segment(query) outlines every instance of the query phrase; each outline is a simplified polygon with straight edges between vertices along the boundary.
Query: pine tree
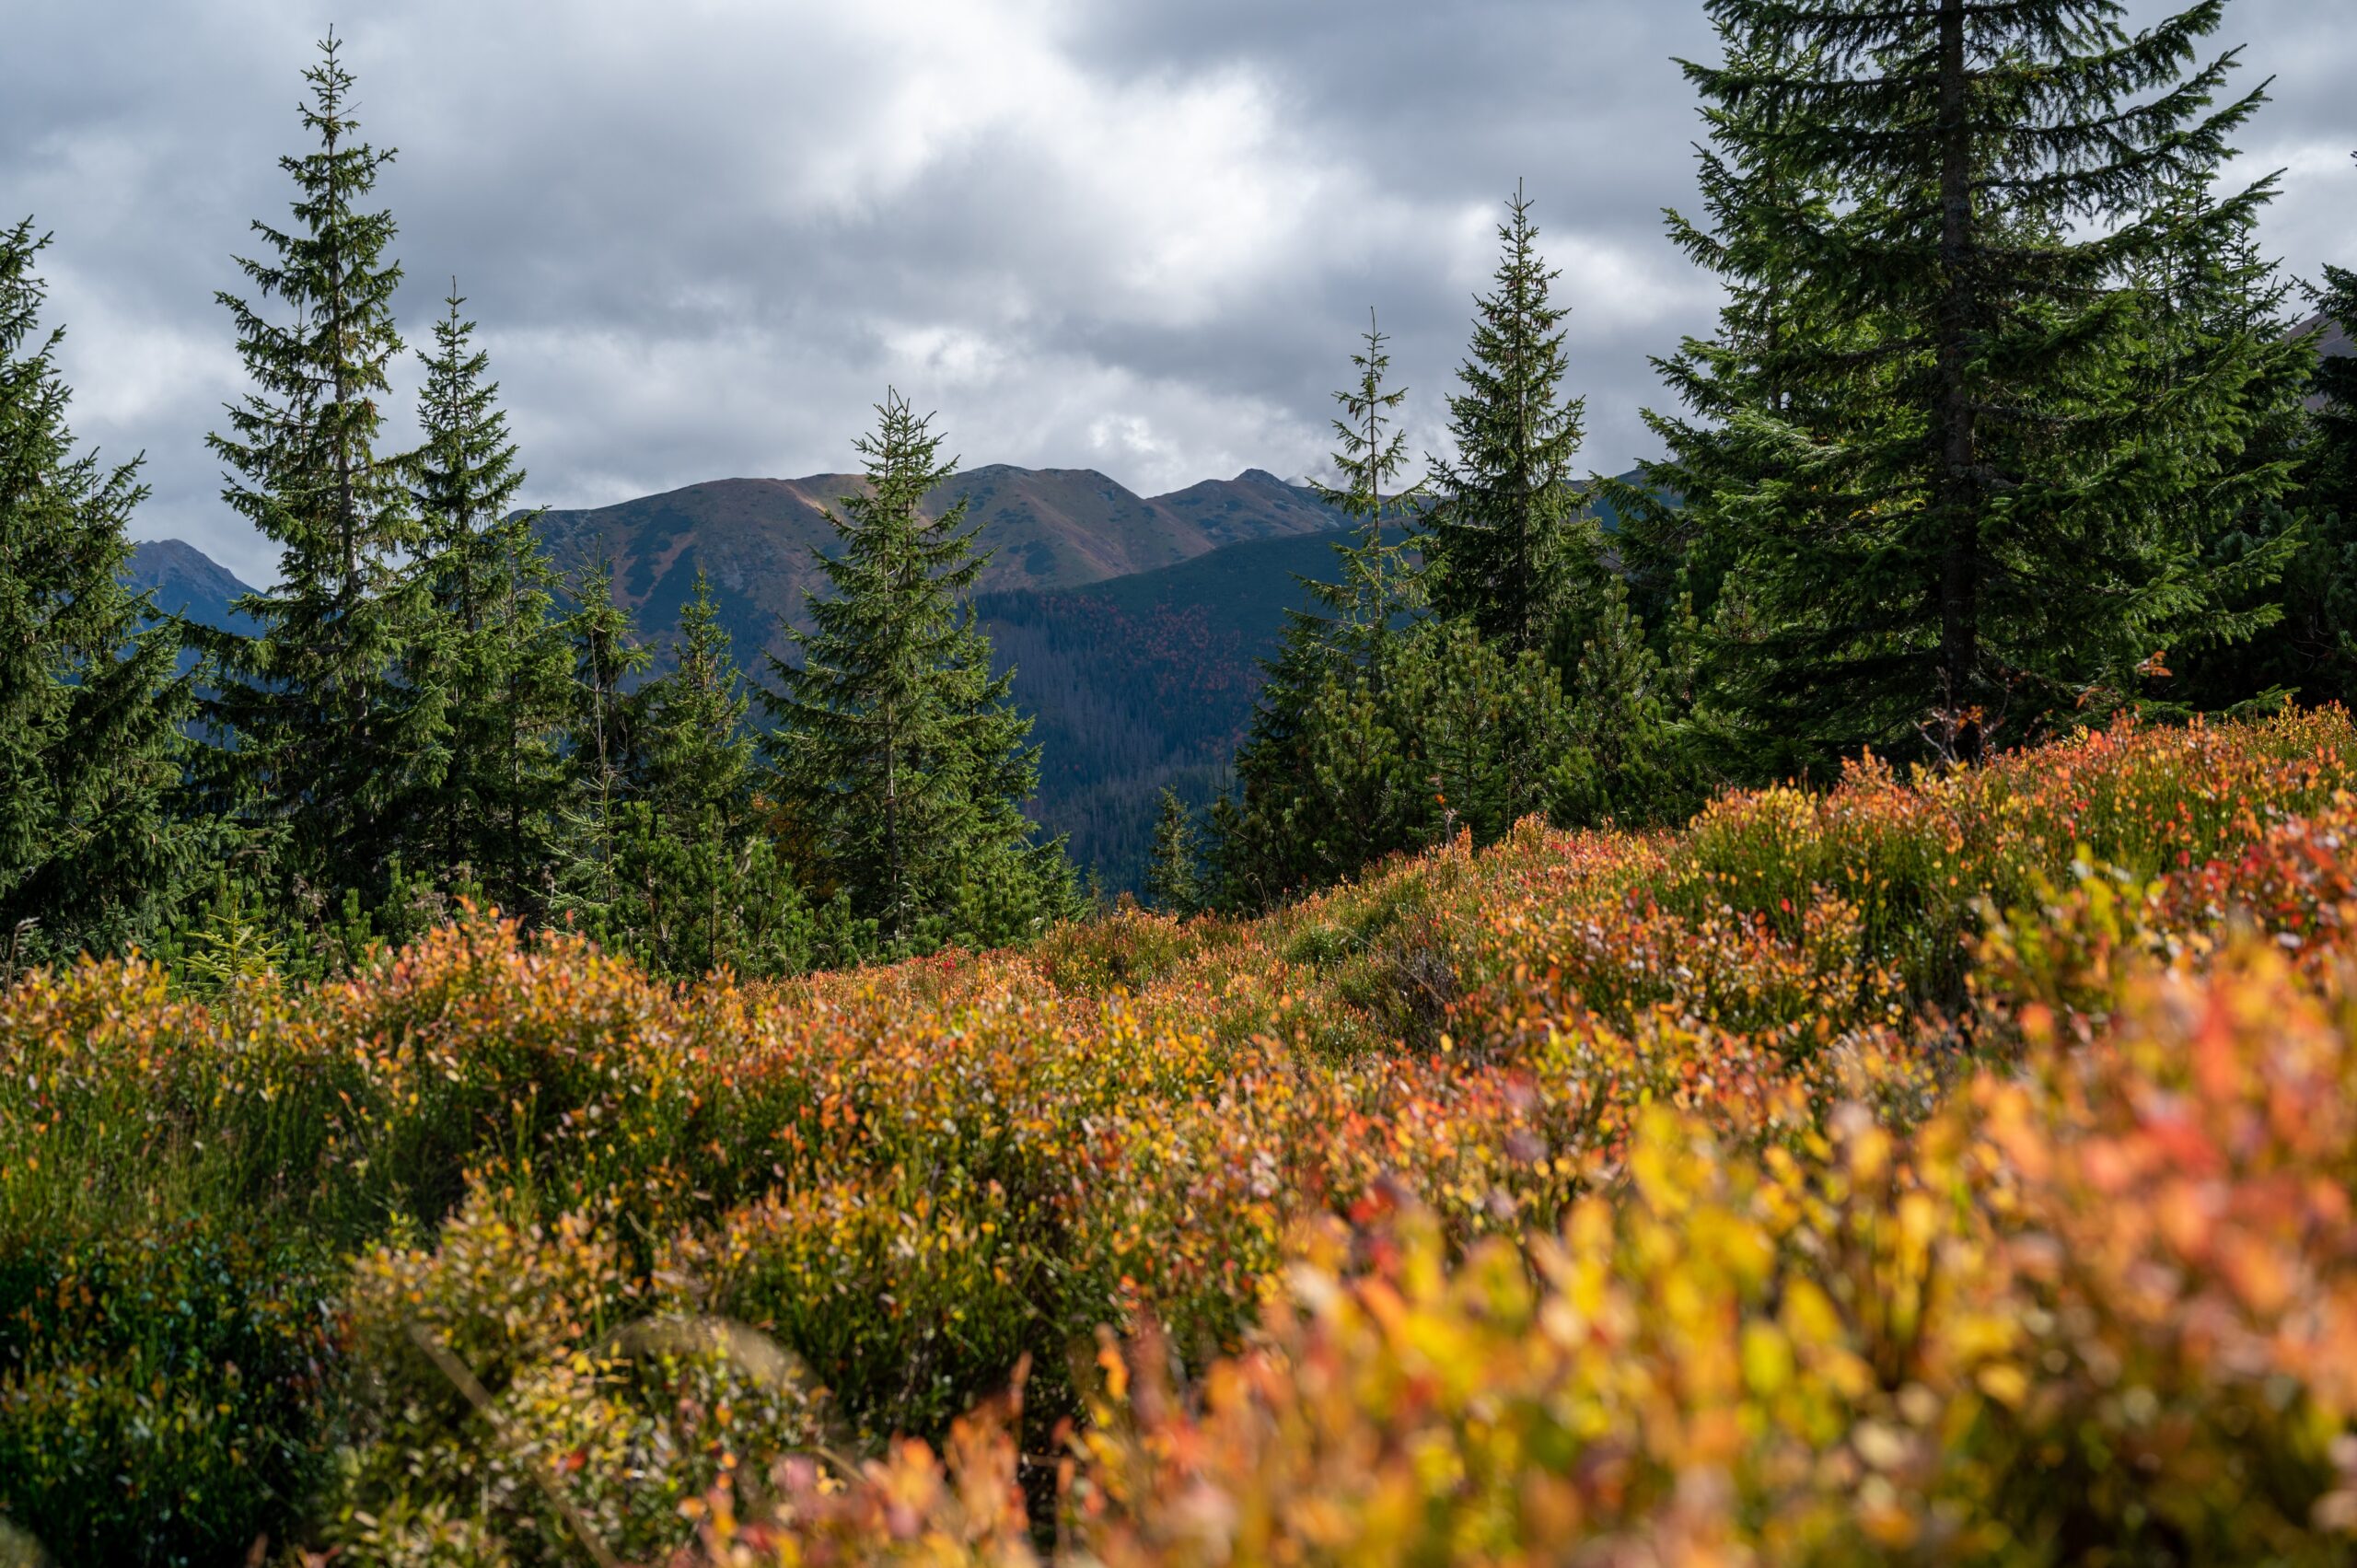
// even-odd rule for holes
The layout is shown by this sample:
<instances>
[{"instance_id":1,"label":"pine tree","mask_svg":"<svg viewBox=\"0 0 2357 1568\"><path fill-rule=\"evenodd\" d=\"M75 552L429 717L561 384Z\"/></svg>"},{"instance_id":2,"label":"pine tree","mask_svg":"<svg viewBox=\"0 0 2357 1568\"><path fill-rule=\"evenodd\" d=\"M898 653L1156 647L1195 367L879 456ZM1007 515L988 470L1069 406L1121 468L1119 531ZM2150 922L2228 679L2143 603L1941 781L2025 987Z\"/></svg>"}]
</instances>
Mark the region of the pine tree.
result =
<instances>
[{"instance_id":1,"label":"pine tree","mask_svg":"<svg viewBox=\"0 0 2357 1568\"><path fill-rule=\"evenodd\" d=\"M976 551L961 502L936 521L923 515L923 498L956 471L941 456L943 438L894 391L877 408L877 428L858 441L868 485L828 516L843 548L816 560L832 592L809 603L810 629L791 632L803 662L770 661L782 691L764 699L778 726L769 749L780 798L798 810L811 836L822 891L842 890L858 919L874 922L882 941L896 952L951 940L1009 942L1070 910L1076 897L1060 842L1035 845L1018 806L1037 784L1037 751L1028 741L1030 722L1008 704L1011 672L993 676L990 644L974 619L969 596L988 558Z\"/></svg>"},{"instance_id":2,"label":"pine tree","mask_svg":"<svg viewBox=\"0 0 2357 1568\"><path fill-rule=\"evenodd\" d=\"M513 501L525 478L496 394L455 285L438 323L420 412L424 438L412 495L423 530L417 571L426 591L428 614L408 650L409 682L439 710L424 793L411 818L414 865L438 864L447 876L465 867L495 903L513 913L536 914L550 900L547 878L563 780L559 743L572 694L572 658L563 627L552 617L556 573L533 532L533 516L517 510Z\"/></svg>"},{"instance_id":3,"label":"pine tree","mask_svg":"<svg viewBox=\"0 0 2357 1568\"><path fill-rule=\"evenodd\" d=\"M1402 484L1408 445L1394 423L1408 389L1388 387L1387 339L1373 320L1352 363L1357 381L1334 396L1343 413L1332 424L1339 445L1333 459L1341 484L1318 486L1322 500L1356 521L1355 539L1335 544L1336 580L1299 579L1315 608L1287 610L1288 621L1234 769L1244 798L1229 827L1241 837L1221 839L1213 857L1245 882L1225 888L1222 898L1237 907L1260 908L1360 862L1345 833L1305 834L1303 817L1318 788L1314 772L1311 709L1329 688L1346 688L1379 667L1403 620L1422 607L1422 593L1407 549L1385 532L1413 517L1422 499L1422 486Z\"/></svg>"},{"instance_id":4,"label":"pine tree","mask_svg":"<svg viewBox=\"0 0 2357 1568\"><path fill-rule=\"evenodd\" d=\"M574 656L573 705L565 749L570 764L563 821L558 903L567 917L591 935L609 941L618 940L628 923L621 860L627 812L636 796L636 715L628 683L647 667L653 656L636 638L629 612L614 599L612 565L606 562L585 573L573 596L577 607L561 624Z\"/></svg>"},{"instance_id":5,"label":"pine tree","mask_svg":"<svg viewBox=\"0 0 2357 1568\"><path fill-rule=\"evenodd\" d=\"M637 904L633 921L643 955L659 971L694 974L726 965L744 969L772 921L795 922L800 905L785 869L777 864L755 820L756 742L744 723L749 705L707 577L699 571L692 596L681 611L675 645L676 667L639 692L640 797L628 808L633 829L622 849L621 880Z\"/></svg>"},{"instance_id":6,"label":"pine tree","mask_svg":"<svg viewBox=\"0 0 2357 1568\"><path fill-rule=\"evenodd\" d=\"M1161 790L1152 853L1145 883L1147 895L1155 909L1181 917L1193 915L1202 909L1201 853L1191 811L1174 790Z\"/></svg>"},{"instance_id":7,"label":"pine tree","mask_svg":"<svg viewBox=\"0 0 2357 1568\"><path fill-rule=\"evenodd\" d=\"M2216 102L2235 55L2195 64L2197 46L2222 20L2223 0L2195 6L2131 38L2110 0L2033 0L1998 7L1955 0L1792 6L1776 0L1713 0L1727 63L1686 67L1705 99L1723 179L1711 185L1719 226L1695 250L1755 312L1741 335L1686 359L1683 393L1713 429L1669 428L1676 461L1704 481L1680 496L1692 557L1738 578L1752 623L1740 686L1755 732L1793 736L1816 754L1916 741L1953 760L1976 761L1994 732L2022 739L2148 689L2154 653L2194 633L2238 639L2266 624L2273 610L2229 604L2282 567L2280 547L2223 568L2205 557L2210 519L2282 491L2282 470L2247 446L2294 362L2257 331L2216 343L2197 374L2164 376L2147 346L2152 296L2141 274L2161 258L2218 250L2272 192L2266 180L2192 212L2172 193L2212 176L2262 94Z\"/></svg>"},{"instance_id":8,"label":"pine tree","mask_svg":"<svg viewBox=\"0 0 2357 1568\"><path fill-rule=\"evenodd\" d=\"M33 269L46 240L26 221L0 233L0 970L29 960L107 952L157 936L192 880L213 832L177 815L188 750L181 729L194 710L191 679L175 672L181 642L174 626L158 621L151 597L131 595L119 581L132 551L125 524L145 494L134 462L102 468L95 453L75 455L66 419L71 395L54 361L63 331L39 331L46 288Z\"/></svg>"},{"instance_id":9,"label":"pine tree","mask_svg":"<svg viewBox=\"0 0 2357 1568\"><path fill-rule=\"evenodd\" d=\"M277 840L284 870L318 889L350 889L371 901L389 893L412 804L436 764L443 692L413 691L400 679L408 636L420 618L422 588L402 560L418 543L403 457L379 452L390 364L403 351L390 306L401 272L388 254L396 228L389 214L363 206L390 153L359 141L350 110L353 83L331 33L305 77L312 92L302 119L318 146L280 162L297 188L289 230L255 222L267 259L238 261L263 302L280 302L288 319L273 321L257 306L223 292L254 390L227 410L229 431L209 442L233 472L224 499L281 549L280 583L238 603L261 628L255 638L213 637L226 677L209 716L235 740L226 758L236 807Z\"/></svg>"},{"instance_id":10,"label":"pine tree","mask_svg":"<svg viewBox=\"0 0 2357 1568\"><path fill-rule=\"evenodd\" d=\"M1464 390L1449 398L1454 460L1431 459L1433 487L1439 498L1428 512L1422 546L1434 612L1469 619L1480 633L1514 652L1542 651L1573 598L1600 576L1601 547L1572 469L1583 438L1584 401L1562 395L1568 368L1562 323L1569 311L1550 299L1550 285L1560 274L1538 257L1530 201L1518 188L1499 231L1503 250L1492 294L1480 296L1470 352L1457 372Z\"/></svg>"},{"instance_id":11,"label":"pine tree","mask_svg":"<svg viewBox=\"0 0 2357 1568\"><path fill-rule=\"evenodd\" d=\"M1645 641L1624 585L1612 578L1607 582L1591 636L1583 643L1574 669L1572 726L1594 770L1596 807L1625 827L1669 819L1698 803L1693 789L1680 787L1674 756L1669 678L1662 661Z\"/></svg>"}]
</instances>

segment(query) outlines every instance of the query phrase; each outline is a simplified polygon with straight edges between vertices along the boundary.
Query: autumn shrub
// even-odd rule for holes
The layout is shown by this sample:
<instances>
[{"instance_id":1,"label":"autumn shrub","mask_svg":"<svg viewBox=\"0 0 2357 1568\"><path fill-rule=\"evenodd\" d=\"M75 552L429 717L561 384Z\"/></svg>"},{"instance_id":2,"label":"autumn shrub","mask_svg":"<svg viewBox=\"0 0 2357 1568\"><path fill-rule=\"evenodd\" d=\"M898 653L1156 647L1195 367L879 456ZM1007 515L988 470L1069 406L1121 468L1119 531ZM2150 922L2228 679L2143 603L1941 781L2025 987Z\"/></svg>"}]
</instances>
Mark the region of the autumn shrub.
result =
<instances>
[{"instance_id":1,"label":"autumn shrub","mask_svg":"<svg viewBox=\"0 0 2357 1568\"><path fill-rule=\"evenodd\" d=\"M177 1220L161 1216L101 1236L9 1236L0 1268L0 1517L23 1523L45 1541L72 1543L84 1561L130 1564L208 1564L238 1559L261 1532L284 1539L325 1469L325 1431L343 1345L329 1303L341 1283L337 1262L303 1241L205 1214Z\"/></svg>"},{"instance_id":2,"label":"autumn shrub","mask_svg":"<svg viewBox=\"0 0 2357 1568\"><path fill-rule=\"evenodd\" d=\"M676 1272L636 1273L607 1226L577 1214L543 1225L517 1192L478 1186L440 1230L431 1249L390 1242L359 1260L345 1300L354 1348L339 1461L319 1529L342 1561L372 1565L519 1565L578 1562L587 1541L629 1562L665 1557L684 1539L683 1510L734 1484L739 1469L819 1440L819 1410L799 1364L693 1309L697 1283Z\"/></svg>"},{"instance_id":3,"label":"autumn shrub","mask_svg":"<svg viewBox=\"0 0 2357 1568\"><path fill-rule=\"evenodd\" d=\"M2293 1307L2340 1289L2339 1135L2357 731L2336 711L2207 728L2115 728L1962 773L1899 777L1863 761L1833 790L1728 796L1678 833L1558 833L1527 822L1486 851L1451 844L1250 923L1118 912L1012 954L957 952L783 982L664 984L582 941L464 918L331 983L241 974L195 993L140 961L34 972L0 997L0 1509L67 1560L215 1561L263 1535L372 1562L535 1562L600 1549L661 1560L703 1521L718 1551L1010 1558L1051 1539L1059 1461L1067 1548L1114 1559L1494 1555L1575 1537L1607 1554L2038 1559L2119 1540L2144 1557L2307 1552L2336 1507L2346 1409ZM2198 1122L2226 1173L2141 1228L2106 1216L2167 1190L2172 1107L2210 1095L2189 1043L2220 997L2242 1122ZM2245 1239L2186 1255L2187 1214L2247 1216ZM2264 1257L2293 1290L2237 1295ZM1028 1363L1023 1402L982 1410ZM2175 1514L2137 1495L2149 1461Z\"/></svg>"},{"instance_id":4,"label":"autumn shrub","mask_svg":"<svg viewBox=\"0 0 2357 1568\"><path fill-rule=\"evenodd\" d=\"M1898 1135L1852 1106L1799 1151L1732 1149L1703 1117L1657 1107L1642 1116L1619 1183L1576 1201L1558 1229L1457 1250L1430 1210L1313 1224L1295 1237L1288 1282L1242 1350L1181 1385L1158 1331L1104 1342L1090 1421L1069 1434L1060 1485L1061 1548L1042 1554L1019 1535L1015 1440L986 1415L955 1431L943 1455L907 1445L826 1486L808 1469L781 1469L764 1508L711 1524L704 1551L719 1563L1062 1562L1155 1568L1255 1562L2346 1562L2357 1544L2357 1020L2339 982L2310 983L2270 945L2244 942L2207 975L2142 970L2121 980L2110 1025L2088 1044L2045 1035L2021 1072L1980 1075L1914 1132Z\"/></svg>"}]
</instances>

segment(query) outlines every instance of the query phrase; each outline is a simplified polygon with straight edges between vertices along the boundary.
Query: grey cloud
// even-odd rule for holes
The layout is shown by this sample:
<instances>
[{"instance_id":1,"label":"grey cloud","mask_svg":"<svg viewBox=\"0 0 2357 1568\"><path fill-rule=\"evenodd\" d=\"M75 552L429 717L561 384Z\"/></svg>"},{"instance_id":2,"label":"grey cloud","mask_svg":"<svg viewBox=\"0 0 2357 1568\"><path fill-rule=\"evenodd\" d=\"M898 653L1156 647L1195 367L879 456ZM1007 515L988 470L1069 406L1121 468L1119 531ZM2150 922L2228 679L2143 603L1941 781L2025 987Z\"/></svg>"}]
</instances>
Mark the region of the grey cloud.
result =
<instances>
[{"instance_id":1,"label":"grey cloud","mask_svg":"<svg viewBox=\"0 0 2357 1568\"><path fill-rule=\"evenodd\" d=\"M1369 306L1379 308L1411 400L1411 440L1432 445L1502 195L1527 180L1571 304L1577 371L1590 398L1591 461L1616 469L1648 451L1637 409L1659 397L1645 359L1709 323L1713 295L1661 238L1659 208L1691 202L1692 103L1671 56L1711 51L1701 4L1682 0L939 0L857 7L807 1L647 7L618 0L422 1L354 15L345 28L368 136L401 150L380 189L401 221L404 325L421 341L454 272L484 329L540 501L587 505L718 476L838 470L888 381L933 408L968 460L1097 467L1150 492L1253 464L1295 473L1321 464L1329 401ZM269 552L224 511L203 439L239 377L215 289L234 286L250 219L284 214L278 155L297 149L298 74L337 9L322 0L0 0L0 215L29 210L59 237L50 263L84 439L150 456L145 533L185 536L250 577L269 575ZM2288 168L2268 239L2299 272L2356 260L2345 92L2357 75L2357 39L2335 0L2240 0L2227 24L2277 98L2249 138L2248 169Z\"/></svg>"}]
</instances>

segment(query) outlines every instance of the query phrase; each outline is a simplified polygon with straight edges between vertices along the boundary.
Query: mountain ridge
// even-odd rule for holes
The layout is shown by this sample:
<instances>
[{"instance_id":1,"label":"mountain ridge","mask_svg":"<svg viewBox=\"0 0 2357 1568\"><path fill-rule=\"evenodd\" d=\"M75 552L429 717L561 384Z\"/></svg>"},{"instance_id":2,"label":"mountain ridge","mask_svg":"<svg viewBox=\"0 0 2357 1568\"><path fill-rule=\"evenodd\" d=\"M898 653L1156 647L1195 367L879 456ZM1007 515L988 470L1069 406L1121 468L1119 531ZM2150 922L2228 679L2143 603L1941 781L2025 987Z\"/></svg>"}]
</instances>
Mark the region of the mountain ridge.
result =
<instances>
[{"instance_id":1,"label":"mountain ridge","mask_svg":"<svg viewBox=\"0 0 2357 1568\"><path fill-rule=\"evenodd\" d=\"M722 619L749 666L761 652L782 657L790 651L784 627L802 622L804 599L820 582L819 558L837 544L827 513L866 487L863 475L820 474L794 479L740 478L709 481L598 508L552 509L540 514L535 528L568 577L607 561L613 564L616 597L659 647L702 569L728 603ZM1232 479L1205 481L1162 496L1144 497L1098 470L990 464L961 470L925 498L926 515L939 517L961 501L989 558L977 583L978 593L1066 589L1175 565L1231 544L1332 531L1346 520L1309 491L1252 468Z\"/></svg>"}]
</instances>

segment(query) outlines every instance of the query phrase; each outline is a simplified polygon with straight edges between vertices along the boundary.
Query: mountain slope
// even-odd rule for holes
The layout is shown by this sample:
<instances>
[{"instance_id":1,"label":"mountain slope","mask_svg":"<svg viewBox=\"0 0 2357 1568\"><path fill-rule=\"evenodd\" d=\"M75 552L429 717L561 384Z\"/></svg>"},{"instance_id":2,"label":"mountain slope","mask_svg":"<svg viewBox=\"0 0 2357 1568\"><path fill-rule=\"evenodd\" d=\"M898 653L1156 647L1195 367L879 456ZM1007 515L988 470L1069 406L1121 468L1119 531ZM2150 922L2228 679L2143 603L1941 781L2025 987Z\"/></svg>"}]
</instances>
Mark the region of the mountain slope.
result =
<instances>
[{"instance_id":1,"label":"mountain slope","mask_svg":"<svg viewBox=\"0 0 2357 1568\"><path fill-rule=\"evenodd\" d=\"M255 629L251 621L233 610L234 602L250 591L247 585L194 547L176 539L137 542L122 579L135 591L153 590L157 610L167 615L179 615L194 623L250 633Z\"/></svg>"},{"instance_id":2,"label":"mountain slope","mask_svg":"<svg viewBox=\"0 0 2357 1568\"><path fill-rule=\"evenodd\" d=\"M1134 888L1143 877L1160 789L1169 787L1198 805L1216 792L1248 722L1264 677L1260 661L1273 655L1289 610L1309 606L1299 579L1332 576L1332 545L1349 535L1345 530L1236 543L1173 566L1074 588L983 595L976 602L1001 668L1014 668L1014 700L1036 718L1034 738L1041 749L1040 782L1032 814L1053 830L1070 833L1075 861L1096 867L1109 889Z\"/></svg>"},{"instance_id":3,"label":"mountain slope","mask_svg":"<svg viewBox=\"0 0 2357 1568\"><path fill-rule=\"evenodd\" d=\"M592 510L548 511L537 526L561 568L571 574L610 559L615 565L617 596L658 645L691 594L697 570L707 572L723 601L723 621L749 666L761 652L784 653L781 622L800 621L804 598L821 581L813 553L835 548L824 512L864 483L857 475L819 475L799 480L726 479ZM1086 470L1031 470L994 464L961 472L928 498L927 511L937 517L961 498L991 559L979 585L984 593L1076 587L1173 565L1231 543L1324 532L1341 521L1310 492L1256 470L1157 498L1142 498L1102 473Z\"/></svg>"}]
</instances>

